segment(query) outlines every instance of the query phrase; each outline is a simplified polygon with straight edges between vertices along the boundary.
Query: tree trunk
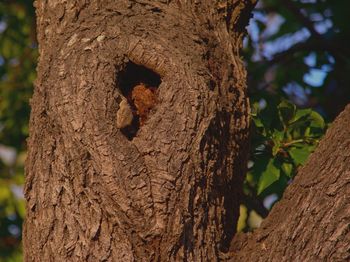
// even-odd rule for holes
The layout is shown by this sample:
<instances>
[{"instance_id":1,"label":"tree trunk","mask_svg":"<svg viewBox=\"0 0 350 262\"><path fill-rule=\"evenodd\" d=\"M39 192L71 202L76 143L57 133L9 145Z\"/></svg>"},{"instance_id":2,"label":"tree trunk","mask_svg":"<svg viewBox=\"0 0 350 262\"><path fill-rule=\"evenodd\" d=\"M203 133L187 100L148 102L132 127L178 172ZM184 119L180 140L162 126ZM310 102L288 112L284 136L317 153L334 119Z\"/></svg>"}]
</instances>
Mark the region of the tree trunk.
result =
<instances>
[{"instance_id":1,"label":"tree trunk","mask_svg":"<svg viewBox=\"0 0 350 262\"><path fill-rule=\"evenodd\" d=\"M317 150L287 190L282 201L276 205L260 229L249 235L237 234L231 244L235 231L248 150L249 106L246 94L245 73L239 53L246 24L254 1L161 1L136 0L132 1L36 1L40 58L38 68L38 77L32 102L25 193L27 201L27 214L23 236L25 261L215 261L229 259L236 261L349 261L350 167L350 106L336 121Z\"/></svg>"},{"instance_id":2,"label":"tree trunk","mask_svg":"<svg viewBox=\"0 0 350 262\"><path fill-rule=\"evenodd\" d=\"M348 105L344 112L337 118L316 150L310 157L305 166L299 170L298 174L292 183L287 189L281 201L275 205L269 215L263 222L260 228L250 235L237 234L231 245L233 261L350 261L350 105Z\"/></svg>"},{"instance_id":3,"label":"tree trunk","mask_svg":"<svg viewBox=\"0 0 350 262\"><path fill-rule=\"evenodd\" d=\"M32 107L28 158L26 166L26 187L27 213L24 232L25 261L219 261L221 253L226 253L236 228L242 184L248 151L249 111L245 80L246 74L239 54L246 25L255 1L177 0L90 1L36 0L39 50L40 54L35 92L31 101Z\"/></svg>"}]
</instances>

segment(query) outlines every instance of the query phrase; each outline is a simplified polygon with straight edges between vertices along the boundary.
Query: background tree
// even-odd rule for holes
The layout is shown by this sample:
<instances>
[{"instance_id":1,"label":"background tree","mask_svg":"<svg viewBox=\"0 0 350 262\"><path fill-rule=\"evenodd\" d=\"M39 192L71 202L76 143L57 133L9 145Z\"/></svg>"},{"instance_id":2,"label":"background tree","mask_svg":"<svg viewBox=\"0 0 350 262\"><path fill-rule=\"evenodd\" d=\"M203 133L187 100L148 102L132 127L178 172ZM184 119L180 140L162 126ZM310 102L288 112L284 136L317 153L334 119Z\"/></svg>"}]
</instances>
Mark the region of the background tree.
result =
<instances>
[{"instance_id":1,"label":"background tree","mask_svg":"<svg viewBox=\"0 0 350 262\"><path fill-rule=\"evenodd\" d=\"M259 219L253 219L256 213L262 217L266 216L273 200L280 197L284 189L295 173L296 167L304 162L308 155L313 149L324 129L324 123L318 115L310 111L299 111L300 108L311 107L315 109L328 121L332 121L349 100L349 56L346 44L349 38L349 26L347 20L348 1L341 0L330 3L326 1L266 1L259 1L249 28L249 38L245 43L245 54L248 70L250 96L254 111L254 122L256 126L254 134L250 170L245 185L245 195L243 213L239 228L247 230L259 224ZM1 189L1 222L0 247L1 255L5 260L20 258L16 249L19 245L21 227L23 216L23 206L17 185L22 185L23 178L24 139L27 135L27 125L29 108L28 104L35 72L36 54L34 12L31 1L5 1L0 2L0 72L1 76L0 89L0 143L7 148L1 147L0 183ZM298 109L293 105L281 100L282 98L296 104ZM13 151L16 157L6 161ZM308 131L306 127L311 125L313 129ZM265 120L274 119L274 123L270 122ZM285 132L281 132L281 126Z\"/></svg>"}]
</instances>

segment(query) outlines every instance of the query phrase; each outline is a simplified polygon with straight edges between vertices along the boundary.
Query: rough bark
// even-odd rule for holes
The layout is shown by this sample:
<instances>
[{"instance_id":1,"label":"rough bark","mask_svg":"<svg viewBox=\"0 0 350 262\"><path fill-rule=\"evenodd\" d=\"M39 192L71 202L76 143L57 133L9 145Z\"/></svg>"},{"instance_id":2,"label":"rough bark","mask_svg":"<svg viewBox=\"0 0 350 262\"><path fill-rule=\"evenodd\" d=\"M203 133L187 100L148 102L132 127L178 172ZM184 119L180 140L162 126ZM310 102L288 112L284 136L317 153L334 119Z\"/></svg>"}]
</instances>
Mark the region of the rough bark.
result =
<instances>
[{"instance_id":1,"label":"rough bark","mask_svg":"<svg viewBox=\"0 0 350 262\"><path fill-rule=\"evenodd\" d=\"M36 1L39 49L40 55L36 85L31 104L29 151L26 167L25 195L27 202L27 213L24 230L24 243L25 261L218 261L221 252L226 252L233 236L237 219L242 180L245 172L248 148L249 106L246 95L245 72L239 53L246 24L254 1L224 1L204 0L198 1L90 0L39 0ZM117 128L116 117L122 100L126 99L122 89L122 76L132 77L135 84L145 81L133 71L138 64L161 76L161 82L156 92L157 102L142 126L124 132Z\"/></svg>"},{"instance_id":2,"label":"rough bark","mask_svg":"<svg viewBox=\"0 0 350 262\"><path fill-rule=\"evenodd\" d=\"M233 257L232 261L350 261L350 105L348 105L344 112L337 118L316 150L311 156L305 166L299 170L298 174L286 191L281 201L274 206L271 212L258 230L251 235L237 234L231 246Z\"/></svg>"}]
</instances>

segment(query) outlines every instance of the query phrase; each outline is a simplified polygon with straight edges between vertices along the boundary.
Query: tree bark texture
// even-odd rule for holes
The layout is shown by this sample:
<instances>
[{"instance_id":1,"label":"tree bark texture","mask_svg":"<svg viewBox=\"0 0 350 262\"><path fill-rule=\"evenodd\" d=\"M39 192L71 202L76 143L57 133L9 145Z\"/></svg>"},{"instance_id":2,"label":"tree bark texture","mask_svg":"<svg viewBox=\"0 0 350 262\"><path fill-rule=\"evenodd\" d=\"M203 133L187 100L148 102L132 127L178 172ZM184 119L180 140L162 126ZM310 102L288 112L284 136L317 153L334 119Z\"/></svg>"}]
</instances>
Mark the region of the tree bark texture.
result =
<instances>
[{"instance_id":1,"label":"tree bark texture","mask_svg":"<svg viewBox=\"0 0 350 262\"><path fill-rule=\"evenodd\" d=\"M239 54L245 29L254 1L180 0L176 1L113 0L36 0L39 52L38 76L31 104L30 137L28 143L29 152L26 167L25 195L27 202L27 214L23 234L25 261L219 261L221 253L227 252L236 227L243 176L245 172L248 149L249 119L249 106L246 94L246 74ZM144 124L138 127L134 135L129 137L117 127L116 118L122 101L126 99L119 80L122 75L128 75L126 81L135 83L144 81L132 70L140 65L160 76L161 83L156 91L157 103L150 111Z\"/></svg>"},{"instance_id":2,"label":"tree bark texture","mask_svg":"<svg viewBox=\"0 0 350 262\"><path fill-rule=\"evenodd\" d=\"M314 153L310 157L305 166L299 170L298 174L292 183L287 189L281 201L275 205L269 215L263 222L260 228L251 235L237 234L231 244L233 257L232 261L350 261L350 106L349 104L332 125Z\"/></svg>"}]
</instances>

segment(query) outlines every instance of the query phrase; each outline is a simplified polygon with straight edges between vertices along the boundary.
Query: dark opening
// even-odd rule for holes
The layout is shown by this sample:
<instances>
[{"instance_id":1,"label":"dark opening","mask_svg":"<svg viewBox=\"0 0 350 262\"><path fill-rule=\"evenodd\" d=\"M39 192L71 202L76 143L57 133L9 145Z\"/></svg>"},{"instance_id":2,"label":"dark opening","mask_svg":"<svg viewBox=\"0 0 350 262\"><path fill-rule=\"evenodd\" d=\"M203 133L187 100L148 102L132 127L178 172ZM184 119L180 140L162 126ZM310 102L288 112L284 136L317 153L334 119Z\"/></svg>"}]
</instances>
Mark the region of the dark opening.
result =
<instances>
[{"instance_id":1,"label":"dark opening","mask_svg":"<svg viewBox=\"0 0 350 262\"><path fill-rule=\"evenodd\" d=\"M120 72L118 80L119 87L121 88L122 93L125 97L131 92L133 87L140 83L143 83L149 86L158 88L157 87L161 84L161 79L159 75L151 70L143 66L139 65L136 64L132 62L128 62L126 66L122 72Z\"/></svg>"},{"instance_id":2,"label":"dark opening","mask_svg":"<svg viewBox=\"0 0 350 262\"><path fill-rule=\"evenodd\" d=\"M125 67L123 71L120 72L117 81L121 92L124 97L126 97L133 111L134 116L131 125L121 129L121 132L131 141L136 135L141 125L146 115L140 115L139 112L140 110L135 106L133 98L133 91L136 86L142 85L146 88L145 96L149 95L150 92L146 90L147 89L152 91L153 94L156 95L156 90L159 86L161 82L161 79L159 75L153 71L143 66L136 64L132 62L128 62Z\"/></svg>"}]
</instances>

